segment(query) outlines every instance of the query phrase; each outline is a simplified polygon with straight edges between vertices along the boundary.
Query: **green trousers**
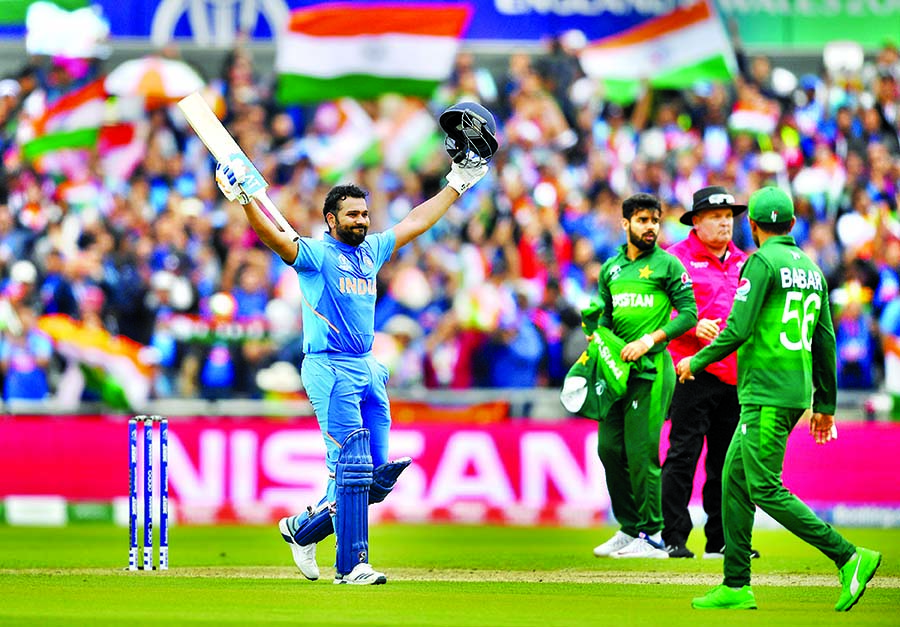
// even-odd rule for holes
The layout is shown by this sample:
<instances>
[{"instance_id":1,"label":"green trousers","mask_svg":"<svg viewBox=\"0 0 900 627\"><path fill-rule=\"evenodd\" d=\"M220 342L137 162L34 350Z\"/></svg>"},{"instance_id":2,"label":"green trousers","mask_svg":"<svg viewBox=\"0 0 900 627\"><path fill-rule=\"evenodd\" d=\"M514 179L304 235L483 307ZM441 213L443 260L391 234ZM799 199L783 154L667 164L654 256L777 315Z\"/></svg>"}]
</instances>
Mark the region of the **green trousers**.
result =
<instances>
[{"instance_id":1,"label":"green trousers","mask_svg":"<svg viewBox=\"0 0 900 627\"><path fill-rule=\"evenodd\" d=\"M661 466L659 456L660 431L668 411L676 381L674 367L667 351L663 350L652 357L658 373L653 380L639 378L633 371L626 392L611 408L607 416L600 421L598 432L598 454L604 467L613 513L623 532L635 538L641 531L652 534L662 530L663 522L661 499Z\"/></svg>"},{"instance_id":2,"label":"green trousers","mask_svg":"<svg viewBox=\"0 0 900 627\"><path fill-rule=\"evenodd\" d=\"M722 511L726 546L724 565L724 584L733 587L749 586L751 577L751 539L756 505L793 534L818 549L840 568L852 557L855 547L816 515L781 483L787 437L805 411L801 410L751 405L743 405L740 421L728 449L724 463Z\"/></svg>"}]
</instances>

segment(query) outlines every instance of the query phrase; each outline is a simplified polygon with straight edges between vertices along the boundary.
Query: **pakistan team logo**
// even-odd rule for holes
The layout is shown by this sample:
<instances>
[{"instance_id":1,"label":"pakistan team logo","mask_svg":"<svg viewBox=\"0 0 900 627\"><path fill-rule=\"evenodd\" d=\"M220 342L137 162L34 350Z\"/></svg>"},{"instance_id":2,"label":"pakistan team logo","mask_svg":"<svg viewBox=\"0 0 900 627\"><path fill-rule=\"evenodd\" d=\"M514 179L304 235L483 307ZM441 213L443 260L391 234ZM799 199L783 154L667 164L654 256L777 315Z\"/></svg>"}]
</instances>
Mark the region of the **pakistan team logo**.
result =
<instances>
[{"instance_id":1,"label":"pakistan team logo","mask_svg":"<svg viewBox=\"0 0 900 627\"><path fill-rule=\"evenodd\" d=\"M737 289L735 293L735 300L746 301L747 297L751 290L751 282L746 278L742 278Z\"/></svg>"}]
</instances>

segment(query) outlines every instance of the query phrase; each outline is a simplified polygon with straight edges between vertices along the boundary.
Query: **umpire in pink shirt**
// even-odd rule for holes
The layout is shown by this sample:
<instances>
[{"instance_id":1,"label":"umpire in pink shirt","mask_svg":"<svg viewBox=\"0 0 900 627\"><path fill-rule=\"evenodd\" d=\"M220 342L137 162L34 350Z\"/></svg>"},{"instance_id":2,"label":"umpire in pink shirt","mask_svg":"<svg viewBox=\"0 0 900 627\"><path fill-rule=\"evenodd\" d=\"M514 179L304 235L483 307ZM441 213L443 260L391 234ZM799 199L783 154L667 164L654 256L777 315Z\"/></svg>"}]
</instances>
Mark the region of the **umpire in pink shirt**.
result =
<instances>
[{"instance_id":1,"label":"umpire in pink shirt","mask_svg":"<svg viewBox=\"0 0 900 627\"><path fill-rule=\"evenodd\" d=\"M707 516L705 528L706 541L704 557L722 557L725 544L722 517L722 470L727 449L739 420L740 410L736 388L737 376L736 354L732 353L722 361L710 365L694 379L676 387L669 414L671 422L670 445L662 470L662 503L664 520L663 539L671 558L691 558L695 556L686 546L693 525L688 509L696 469L705 438L707 444L706 481L703 490L703 506ZM732 242L734 217L747 209L746 205L735 204L735 197L722 186L709 186L693 194L693 207L680 218L681 222L693 227L687 239L670 247L667 251L679 258L691 276L698 310L698 325L670 342L668 348L676 364L683 357L693 355L715 338L723 327L730 312L742 267L748 256Z\"/></svg>"}]
</instances>

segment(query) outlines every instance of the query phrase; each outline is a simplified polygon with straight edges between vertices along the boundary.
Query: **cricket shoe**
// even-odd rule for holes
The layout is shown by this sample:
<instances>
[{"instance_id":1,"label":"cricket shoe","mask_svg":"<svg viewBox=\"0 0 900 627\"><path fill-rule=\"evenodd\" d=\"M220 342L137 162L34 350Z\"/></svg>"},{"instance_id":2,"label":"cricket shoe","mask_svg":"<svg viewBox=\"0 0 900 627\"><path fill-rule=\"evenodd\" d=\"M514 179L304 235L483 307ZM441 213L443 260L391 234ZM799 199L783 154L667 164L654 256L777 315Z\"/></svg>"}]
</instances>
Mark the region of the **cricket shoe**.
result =
<instances>
[{"instance_id":1,"label":"cricket shoe","mask_svg":"<svg viewBox=\"0 0 900 627\"><path fill-rule=\"evenodd\" d=\"M360 585L378 585L385 584L387 580L386 576L382 573L375 571L370 564L363 562L359 563L347 575L336 574L333 584L337 585L341 584Z\"/></svg>"},{"instance_id":2,"label":"cricket shoe","mask_svg":"<svg viewBox=\"0 0 900 627\"><path fill-rule=\"evenodd\" d=\"M710 590L705 596L692 599L692 608L697 609L736 609L753 610L757 609L757 604L752 590L750 586L746 585L738 589L732 588L725 585L718 585Z\"/></svg>"},{"instance_id":3,"label":"cricket shoe","mask_svg":"<svg viewBox=\"0 0 900 627\"><path fill-rule=\"evenodd\" d=\"M675 544L666 546L666 550L670 558L694 558L695 554L686 547L686 545L678 544Z\"/></svg>"},{"instance_id":4,"label":"cricket shoe","mask_svg":"<svg viewBox=\"0 0 900 627\"><path fill-rule=\"evenodd\" d=\"M612 553L611 557L617 559L640 558L661 559L665 559L669 558L669 554L661 543L657 543L646 534L641 532L638 537L626 546L619 550Z\"/></svg>"},{"instance_id":5,"label":"cricket shoe","mask_svg":"<svg viewBox=\"0 0 900 627\"><path fill-rule=\"evenodd\" d=\"M840 568L838 573L842 586L842 592L835 607L835 611L848 611L858 602L865 592L868 582L872 579L882 560L882 555L878 552L863 548L857 547L856 552L845 565Z\"/></svg>"},{"instance_id":6,"label":"cricket shoe","mask_svg":"<svg viewBox=\"0 0 900 627\"><path fill-rule=\"evenodd\" d=\"M608 557L613 553L625 547L635 540L635 538L621 531L617 531L613 537L605 542L597 546L593 550L593 554L597 557Z\"/></svg>"},{"instance_id":7,"label":"cricket shoe","mask_svg":"<svg viewBox=\"0 0 900 627\"><path fill-rule=\"evenodd\" d=\"M313 581L318 579L320 575L319 569L316 560L316 543L311 543L304 546L297 543L288 527L289 518L285 517L278 522L279 530L283 538L290 546L294 562L303 575L309 580Z\"/></svg>"}]
</instances>

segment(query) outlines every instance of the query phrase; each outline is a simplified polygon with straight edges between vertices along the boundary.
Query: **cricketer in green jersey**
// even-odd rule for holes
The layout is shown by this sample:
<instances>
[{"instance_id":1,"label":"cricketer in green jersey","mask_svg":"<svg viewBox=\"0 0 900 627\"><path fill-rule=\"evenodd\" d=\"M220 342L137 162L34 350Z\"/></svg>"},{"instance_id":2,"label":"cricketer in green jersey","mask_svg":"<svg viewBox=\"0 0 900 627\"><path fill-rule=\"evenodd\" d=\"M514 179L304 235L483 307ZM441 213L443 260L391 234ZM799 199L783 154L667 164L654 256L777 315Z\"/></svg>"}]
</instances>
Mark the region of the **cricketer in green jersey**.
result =
<instances>
[{"instance_id":1,"label":"cricketer in green jersey","mask_svg":"<svg viewBox=\"0 0 900 627\"><path fill-rule=\"evenodd\" d=\"M740 422L727 451L724 468L722 505L725 536L724 582L691 603L695 609L755 609L757 605L751 587L751 538L756 505L795 535L821 551L836 564L843 591L834 609L846 612L856 604L880 564L882 554L852 545L784 486L781 479L787 438L793 428L811 404L810 433L820 445L838 436L833 422L836 402L836 350L826 282L820 269L804 254L789 234L795 222L792 199L777 187L766 187L751 195L748 212L753 238L759 248L744 265L727 325L710 345L678 362L676 370L681 382L737 349Z\"/></svg>"},{"instance_id":2,"label":"cricketer in green jersey","mask_svg":"<svg viewBox=\"0 0 900 627\"><path fill-rule=\"evenodd\" d=\"M662 541L661 468L659 456L660 433L674 390L676 373L666 348L667 341L684 333L697 323L697 311L690 277L679 259L657 246L661 214L660 201L652 195L639 193L624 200L622 226L628 238L619 253L604 263L598 282L599 296L604 305L599 324L627 342L620 354L623 361L634 362L625 393L601 420L598 429L598 453L604 467L613 513L621 528L612 538L594 549L596 557L633 558L668 558ZM672 310L679 312L673 319Z\"/></svg>"}]
</instances>

